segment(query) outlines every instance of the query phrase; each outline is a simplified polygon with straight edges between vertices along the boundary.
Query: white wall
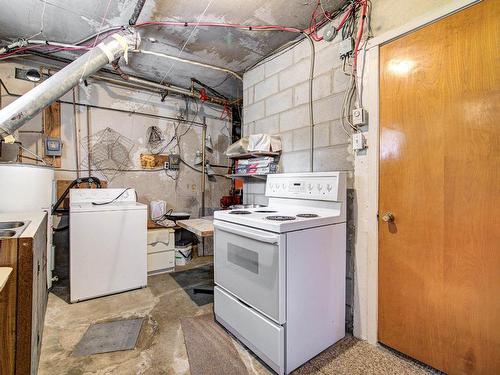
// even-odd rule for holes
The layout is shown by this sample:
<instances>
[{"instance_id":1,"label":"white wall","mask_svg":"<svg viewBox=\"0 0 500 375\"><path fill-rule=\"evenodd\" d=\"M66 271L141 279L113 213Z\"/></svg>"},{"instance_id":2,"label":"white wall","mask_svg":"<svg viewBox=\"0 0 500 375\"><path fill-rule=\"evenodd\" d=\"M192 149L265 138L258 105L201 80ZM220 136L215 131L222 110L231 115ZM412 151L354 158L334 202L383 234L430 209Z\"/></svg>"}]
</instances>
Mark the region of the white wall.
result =
<instances>
[{"instance_id":1,"label":"white wall","mask_svg":"<svg viewBox=\"0 0 500 375\"><path fill-rule=\"evenodd\" d=\"M140 201L146 203L154 199L162 199L167 201L169 206L178 210L187 211L197 218L201 202L200 183L200 174L181 164L181 170L177 181L173 181L163 172L134 172L119 174L110 183L110 187L132 187L137 190ZM124 88L89 80L89 87L77 87L77 101L102 106L176 117L185 107L185 101L177 97L168 97L162 104L158 95ZM98 109L91 109L90 131L92 135L108 126L133 141L134 147L131 155L133 163L132 169L140 169L139 157L140 153L148 153L146 146L146 132L148 127L154 125L159 126L168 140L173 134L173 121ZM205 105L198 102L200 109L197 119L200 123L203 115L207 116L208 132L212 137L215 151L207 157L215 164L228 165L228 160L223 154L230 141L229 137L231 126L229 121L219 120L222 107ZM61 104L63 152L61 169L76 169L74 116L72 105ZM22 94L33 87L33 83L14 78L15 67L24 67L22 63L10 61L0 63L0 77L12 92ZM181 139L182 159L192 164L196 150L201 149L201 128L193 126L189 132ZM217 176L217 182L208 182L206 192L206 208L218 208L220 196L227 195L230 186L230 180ZM19 133L17 138L33 152L43 153L40 133ZM85 107L77 107L77 125L80 131L79 142L87 136L87 112ZM41 115L39 115L18 130L23 131L41 131L42 127ZM56 179L76 179L76 172L56 171ZM2 108L16 99L8 96L2 91ZM81 161L80 166L85 165L86 154L79 144L78 149ZM194 115L197 105L190 103L190 120ZM71 91L61 98L72 102ZM188 129L188 125L180 124L179 134ZM227 173L225 169L216 169L221 174ZM27 63L29 67L39 65L32 63ZM102 174L94 173L101 179ZM87 176L85 171L80 175Z\"/></svg>"},{"instance_id":2,"label":"white wall","mask_svg":"<svg viewBox=\"0 0 500 375\"><path fill-rule=\"evenodd\" d=\"M317 161L323 165L315 164L315 170L343 168L354 171L349 186L354 188L351 209L355 226L349 231L354 237L354 290L352 303L354 308L354 335L375 344L377 340L377 273L378 255L377 251L378 163L378 126L365 129L368 142L368 151L352 156L346 138L339 146L335 142L342 142L342 134L334 124L340 116L341 104L339 100L346 81L338 73L337 43L316 42L318 53L316 77L322 76L321 82L315 78L315 139L315 155L325 152ZM281 162L282 171L308 171L308 136L303 103L304 98L301 94L301 83L307 80L306 62L307 44L303 42L283 54L244 74L244 134L264 132L283 135L284 155ZM373 0L372 27L375 38L440 10L467 1L437 0L415 0L407 1L385 0ZM372 50L367 58L364 78L363 103L378 95L378 50ZM249 182L245 188L248 203L265 203L262 185ZM370 108L369 119L378 121L378 106ZM328 122L327 128L322 121ZM326 103L320 106L323 99ZM275 104L275 96L279 104Z\"/></svg>"}]
</instances>

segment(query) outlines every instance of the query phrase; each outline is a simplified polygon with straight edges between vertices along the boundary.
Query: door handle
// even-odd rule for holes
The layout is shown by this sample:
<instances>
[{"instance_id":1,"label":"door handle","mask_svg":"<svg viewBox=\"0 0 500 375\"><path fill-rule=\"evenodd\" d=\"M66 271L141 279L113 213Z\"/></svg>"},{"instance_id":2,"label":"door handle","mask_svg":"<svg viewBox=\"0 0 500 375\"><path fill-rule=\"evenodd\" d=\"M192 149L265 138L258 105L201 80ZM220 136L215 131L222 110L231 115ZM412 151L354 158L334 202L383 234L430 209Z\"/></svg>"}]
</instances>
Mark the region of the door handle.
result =
<instances>
[{"instance_id":1,"label":"door handle","mask_svg":"<svg viewBox=\"0 0 500 375\"><path fill-rule=\"evenodd\" d=\"M393 213L389 212L385 212L382 216L382 220L385 222L390 223L394 222L394 220L395 218Z\"/></svg>"},{"instance_id":2,"label":"door handle","mask_svg":"<svg viewBox=\"0 0 500 375\"><path fill-rule=\"evenodd\" d=\"M222 231L238 235L252 239L258 241L277 245L279 242L280 236L276 234L268 233L270 234L265 234L260 231L254 230L250 228L241 228L241 226L223 222L214 221L214 227Z\"/></svg>"}]
</instances>

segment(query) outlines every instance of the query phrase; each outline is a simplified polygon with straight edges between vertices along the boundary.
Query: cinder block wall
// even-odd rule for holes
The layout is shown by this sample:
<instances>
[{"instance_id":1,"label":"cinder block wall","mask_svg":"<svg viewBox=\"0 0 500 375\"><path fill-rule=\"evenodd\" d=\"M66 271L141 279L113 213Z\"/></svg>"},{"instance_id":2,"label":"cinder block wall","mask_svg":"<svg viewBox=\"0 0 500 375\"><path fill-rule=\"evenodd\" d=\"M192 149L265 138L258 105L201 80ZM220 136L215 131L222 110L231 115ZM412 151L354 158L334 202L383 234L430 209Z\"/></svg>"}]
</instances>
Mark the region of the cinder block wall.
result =
<instances>
[{"instance_id":1,"label":"cinder block wall","mask_svg":"<svg viewBox=\"0 0 500 375\"><path fill-rule=\"evenodd\" d=\"M308 172L310 163L309 79L311 51L308 40L304 40L288 51L274 55L265 62L246 73L243 78L243 135L265 133L280 134L283 148L280 164L280 172ZM314 131L314 171L349 171L350 177L354 168L354 157L349 138L341 127L340 118L343 97L350 78L342 71L342 62L339 57L339 36L332 42L315 42L315 70L313 84ZM348 232L347 267L347 301L346 328L352 331L353 281L353 261L354 231L352 178L349 178ZM265 182L260 180L246 179L244 187L244 204L267 204L265 194Z\"/></svg>"},{"instance_id":2,"label":"cinder block wall","mask_svg":"<svg viewBox=\"0 0 500 375\"><path fill-rule=\"evenodd\" d=\"M244 102L243 113L243 135L262 133L279 134L282 140L283 150L280 162L280 172L304 172L309 170L310 158L309 86L309 75L311 51L307 39L285 52L271 57L268 61L247 72L243 80L243 98ZM342 70L342 62L338 56L339 38L332 42L316 42L315 71L313 85L314 131L314 171L324 171L341 170L352 171L354 157L350 147L349 139L341 127L340 120L341 107L345 90L349 79ZM245 189L245 203L265 204L267 201L264 196L264 182L248 182Z\"/></svg>"}]
</instances>

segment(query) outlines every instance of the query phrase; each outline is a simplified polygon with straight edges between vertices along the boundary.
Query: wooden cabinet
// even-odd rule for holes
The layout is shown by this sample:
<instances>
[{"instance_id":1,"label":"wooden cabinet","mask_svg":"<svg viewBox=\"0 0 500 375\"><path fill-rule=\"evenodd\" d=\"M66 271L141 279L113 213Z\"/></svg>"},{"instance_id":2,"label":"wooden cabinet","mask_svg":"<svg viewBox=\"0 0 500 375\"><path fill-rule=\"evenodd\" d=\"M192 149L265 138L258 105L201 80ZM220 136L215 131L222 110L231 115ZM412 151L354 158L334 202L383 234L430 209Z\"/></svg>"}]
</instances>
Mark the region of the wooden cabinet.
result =
<instances>
[{"instance_id":1,"label":"wooden cabinet","mask_svg":"<svg viewBox=\"0 0 500 375\"><path fill-rule=\"evenodd\" d=\"M47 289L47 267L46 254L47 232L47 217L45 216L36 229L30 231L34 235L27 237L0 239L0 266L7 266L13 268L11 276L4 288L0 297L0 374L33 375L37 373L48 294Z\"/></svg>"}]
</instances>

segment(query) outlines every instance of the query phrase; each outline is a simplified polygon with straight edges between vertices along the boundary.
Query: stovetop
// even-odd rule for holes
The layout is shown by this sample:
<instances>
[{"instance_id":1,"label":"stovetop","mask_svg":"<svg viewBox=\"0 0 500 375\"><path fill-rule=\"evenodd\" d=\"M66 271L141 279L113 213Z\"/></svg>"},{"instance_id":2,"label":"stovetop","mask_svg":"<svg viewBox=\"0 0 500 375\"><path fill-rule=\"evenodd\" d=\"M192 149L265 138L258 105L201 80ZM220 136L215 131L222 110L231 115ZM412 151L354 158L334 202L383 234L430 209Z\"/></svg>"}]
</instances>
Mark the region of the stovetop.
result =
<instances>
[{"instance_id":1,"label":"stovetop","mask_svg":"<svg viewBox=\"0 0 500 375\"><path fill-rule=\"evenodd\" d=\"M277 233L306 229L326 225L339 223L345 221L339 209L324 209L312 207L277 206L271 207L248 209L244 210L248 213L243 214L236 212L237 210L216 211L214 214L214 220L220 220Z\"/></svg>"},{"instance_id":2,"label":"stovetop","mask_svg":"<svg viewBox=\"0 0 500 375\"><path fill-rule=\"evenodd\" d=\"M266 207L248 208L224 211L215 211L214 219L277 233L284 233L290 231L302 230L321 226L345 222L346 202L346 172L313 172L309 173L273 174L268 176L266 184L266 195L270 204Z\"/></svg>"}]
</instances>

